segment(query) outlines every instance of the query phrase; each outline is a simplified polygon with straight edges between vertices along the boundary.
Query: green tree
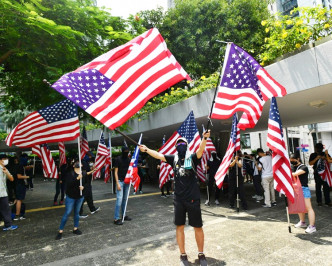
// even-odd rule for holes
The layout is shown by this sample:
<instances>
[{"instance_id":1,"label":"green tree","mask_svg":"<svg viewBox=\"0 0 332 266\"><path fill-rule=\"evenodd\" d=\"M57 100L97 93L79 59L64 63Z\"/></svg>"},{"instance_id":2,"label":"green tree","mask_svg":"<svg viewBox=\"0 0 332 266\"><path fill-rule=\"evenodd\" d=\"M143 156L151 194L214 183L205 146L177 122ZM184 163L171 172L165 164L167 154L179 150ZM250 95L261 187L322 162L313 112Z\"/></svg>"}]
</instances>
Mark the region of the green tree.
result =
<instances>
[{"instance_id":1,"label":"green tree","mask_svg":"<svg viewBox=\"0 0 332 266\"><path fill-rule=\"evenodd\" d=\"M169 48L183 67L194 77L199 77L203 75L209 75L217 70L220 66L220 60L225 48L220 52L220 46L223 46L216 40L231 41L241 46L253 54L254 56L260 53L262 45L264 41L264 31L260 24L262 20L269 17L267 6L268 1L246 0L235 0L231 1L223 0L175 0L175 8L170 9L166 14L160 29L161 33L165 38Z\"/></svg>"}]
</instances>

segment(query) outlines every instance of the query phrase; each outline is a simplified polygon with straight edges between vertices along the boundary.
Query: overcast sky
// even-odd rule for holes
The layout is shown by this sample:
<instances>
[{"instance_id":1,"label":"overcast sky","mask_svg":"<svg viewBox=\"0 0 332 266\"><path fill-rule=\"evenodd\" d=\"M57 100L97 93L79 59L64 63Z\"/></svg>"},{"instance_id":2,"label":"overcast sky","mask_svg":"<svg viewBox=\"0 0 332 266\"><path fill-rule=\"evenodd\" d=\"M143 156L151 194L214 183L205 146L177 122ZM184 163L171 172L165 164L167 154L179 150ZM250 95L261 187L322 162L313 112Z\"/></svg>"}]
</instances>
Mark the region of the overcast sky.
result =
<instances>
[{"instance_id":1,"label":"overcast sky","mask_svg":"<svg viewBox=\"0 0 332 266\"><path fill-rule=\"evenodd\" d=\"M163 7L165 10L167 7L167 0L97 0L98 6L104 6L108 8L111 8L111 14L114 16L121 16L124 18L128 18L129 15L132 14L134 15L140 11L154 9L158 7L159 6Z\"/></svg>"}]
</instances>

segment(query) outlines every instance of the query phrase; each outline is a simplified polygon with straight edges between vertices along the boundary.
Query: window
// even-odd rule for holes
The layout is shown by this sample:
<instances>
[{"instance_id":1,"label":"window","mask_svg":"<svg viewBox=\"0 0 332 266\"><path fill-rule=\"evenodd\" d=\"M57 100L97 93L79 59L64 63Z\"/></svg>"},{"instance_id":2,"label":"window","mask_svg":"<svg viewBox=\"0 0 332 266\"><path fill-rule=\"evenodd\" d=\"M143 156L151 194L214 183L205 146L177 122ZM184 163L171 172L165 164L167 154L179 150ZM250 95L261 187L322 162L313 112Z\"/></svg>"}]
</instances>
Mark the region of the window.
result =
<instances>
[{"instance_id":1,"label":"window","mask_svg":"<svg viewBox=\"0 0 332 266\"><path fill-rule=\"evenodd\" d=\"M242 134L241 137L241 144L242 148L251 148L250 135L251 134Z\"/></svg>"}]
</instances>

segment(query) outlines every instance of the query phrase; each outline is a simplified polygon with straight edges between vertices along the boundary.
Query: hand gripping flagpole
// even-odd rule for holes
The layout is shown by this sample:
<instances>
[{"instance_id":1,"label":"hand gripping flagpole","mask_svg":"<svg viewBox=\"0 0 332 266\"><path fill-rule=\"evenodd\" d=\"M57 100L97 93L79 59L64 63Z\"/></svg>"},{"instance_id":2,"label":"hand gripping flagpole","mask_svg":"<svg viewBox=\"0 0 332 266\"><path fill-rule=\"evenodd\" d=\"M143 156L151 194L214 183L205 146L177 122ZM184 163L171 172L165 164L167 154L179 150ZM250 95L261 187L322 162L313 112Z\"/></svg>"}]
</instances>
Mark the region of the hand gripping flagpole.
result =
<instances>
[{"instance_id":1,"label":"hand gripping flagpole","mask_svg":"<svg viewBox=\"0 0 332 266\"><path fill-rule=\"evenodd\" d=\"M215 99L217 94L219 85L220 83L221 77L223 74L226 67L226 60L224 60L223 65L223 66L220 70L217 83L216 86L213 100L210 111L208 118L208 124L207 122L206 133L209 129L209 127L211 123L211 117L213 109L215 103ZM220 43L224 43L227 44L227 49L231 43L230 42L226 42L219 40L215 40ZM220 53L221 48L220 46L219 53Z\"/></svg>"},{"instance_id":2,"label":"hand gripping flagpole","mask_svg":"<svg viewBox=\"0 0 332 266\"><path fill-rule=\"evenodd\" d=\"M80 136L78 136L78 148L79 162L80 174L82 174L82 170L81 166L82 168L81 159L81 155L80 140ZM80 178L80 186L82 186L82 178L84 177ZM82 197L82 190L80 190L80 194Z\"/></svg>"}]
</instances>

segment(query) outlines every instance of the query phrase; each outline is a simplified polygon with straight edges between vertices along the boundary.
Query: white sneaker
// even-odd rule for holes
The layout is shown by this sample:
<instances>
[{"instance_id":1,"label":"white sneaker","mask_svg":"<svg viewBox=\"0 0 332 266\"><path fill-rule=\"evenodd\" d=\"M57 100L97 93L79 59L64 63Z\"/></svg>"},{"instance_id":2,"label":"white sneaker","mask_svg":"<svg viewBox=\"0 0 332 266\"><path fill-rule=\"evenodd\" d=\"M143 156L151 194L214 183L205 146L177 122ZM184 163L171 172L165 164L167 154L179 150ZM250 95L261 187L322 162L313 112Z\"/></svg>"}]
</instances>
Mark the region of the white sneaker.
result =
<instances>
[{"instance_id":1,"label":"white sneaker","mask_svg":"<svg viewBox=\"0 0 332 266\"><path fill-rule=\"evenodd\" d=\"M305 231L306 233L311 234L317 231L315 226L313 226L309 225Z\"/></svg>"},{"instance_id":2,"label":"white sneaker","mask_svg":"<svg viewBox=\"0 0 332 266\"><path fill-rule=\"evenodd\" d=\"M215 200L215 204L217 205L221 205L220 204L218 200Z\"/></svg>"},{"instance_id":3,"label":"white sneaker","mask_svg":"<svg viewBox=\"0 0 332 266\"><path fill-rule=\"evenodd\" d=\"M305 222L299 221L298 223L293 226L296 228L306 228L307 226Z\"/></svg>"},{"instance_id":4,"label":"white sneaker","mask_svg":"<svg viewBox=\"0 0 332 266\"><path fill-rule=\"evenodd\" d=\"M133 195L136 195L136 192L133 192Z\"/></svg>"},{"instance_id":5,"label":"white sneaker","mask_svg":"<svg viewBox=\"0 0 332 266\"><path fill-rule=\"evenodd\" d=\"M257 195L256 200L258 203L259 201L264 199L264 197L262 196Z\"/></svg>"},{"instance_id":6,"label":"white sneaker","mask_svg":"<svg viewBox=\"0 0 332 266\"><path fill-rule=\"evenodd\" d=\"M209 200L206 200L205 205L208 206L210 205Z\"/></svg>"},{"instance_id":7,"label":"white sneaker","mask_svg":"<svg viewBox=\"0 0 332 266\"><path fill-rule=\"evenodd\" d=\"M254 199L257 199L255 198L259 197L259 195L255 195L251 197Z\"/></svg>"}]
</instances>

